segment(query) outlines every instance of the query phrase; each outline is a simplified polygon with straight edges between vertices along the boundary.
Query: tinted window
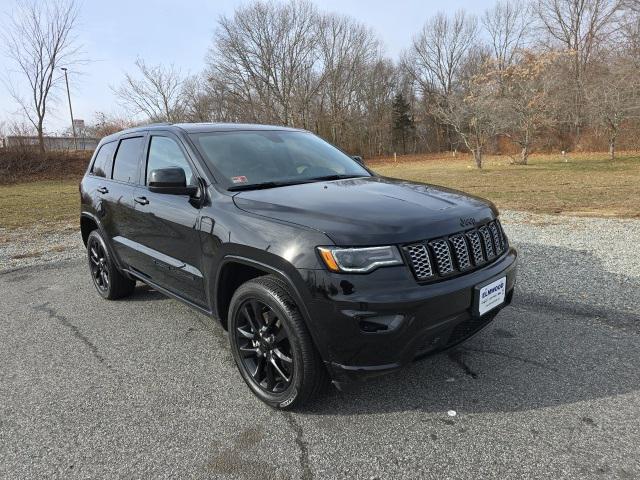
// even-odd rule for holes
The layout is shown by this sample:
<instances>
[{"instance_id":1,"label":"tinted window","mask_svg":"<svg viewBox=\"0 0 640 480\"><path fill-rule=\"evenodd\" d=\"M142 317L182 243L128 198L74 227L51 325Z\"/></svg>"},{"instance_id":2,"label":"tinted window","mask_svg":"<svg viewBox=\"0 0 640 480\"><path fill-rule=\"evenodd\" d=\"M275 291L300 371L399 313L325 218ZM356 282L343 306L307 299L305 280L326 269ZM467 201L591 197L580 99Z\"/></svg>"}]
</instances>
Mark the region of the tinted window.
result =
<instances>
[{"instance_id":1,"label":"tinted window","mask_svg":"<svg viewBox=\"0 0 640 480\"><path fill-rule=\"evenodd\" d=\"M177 142L170 138L159 136L153 136L150 143L147 166L147 184L151 170L161 169L171 167L178 167L184 170L188 185L196 185L194 176L191 168Z\"/></svg>"},{"instance_id":2,"label":"tinted window","mask_svg":"<svg viewBox=\"0 0 640 480\"><path fill-rule=\"evenodd\" d=\"M133 183L137 182L138 163L143 145L143 137L136 137L121 140L116 153L113 170L113 179Z\"/></svg>"},{"instance_id":3,"label":"tinted window","mask_svg":"<svg viewBox=\"0 0 640 480\"><path fill-rule=\"evenodd\" d=\"M101 146L97 154L91 171L96 176L110 178L113 164L113 156L117 142L110 142Z\"/></svg>"},{"instance_id":4,"label":"tinted window","mask_svg":"<svg viewBox=\"0 0 640 480\"><path fill-rule=\"evenodd\" d=\"M233 132L213 132L194 135L198 146L205 158L233 184L254 184L273 181L307 181L319 177L334 175L357 176L371 176L368 172L354 160L336 148L314 135L306 132L278 131L235 131Z\"/></svg>"}]
</instances>

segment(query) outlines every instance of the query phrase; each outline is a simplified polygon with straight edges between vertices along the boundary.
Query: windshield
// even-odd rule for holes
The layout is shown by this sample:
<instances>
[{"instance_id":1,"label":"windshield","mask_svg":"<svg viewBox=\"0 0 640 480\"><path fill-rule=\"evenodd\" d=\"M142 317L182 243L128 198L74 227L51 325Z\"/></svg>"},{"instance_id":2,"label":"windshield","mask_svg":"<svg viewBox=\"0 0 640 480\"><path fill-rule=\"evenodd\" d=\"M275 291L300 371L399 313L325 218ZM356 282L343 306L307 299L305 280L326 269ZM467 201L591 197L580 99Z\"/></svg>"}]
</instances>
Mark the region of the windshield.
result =
<instances>
[{"instance_id":1,"label":"windshield","mask_svg":"<svg viewBox=\"0 0 640 480\"><path fill-rule=\"evenodd\" d=\"M191 136L205 158L227 181L231 185L230 189L242 189L260 185L268 187L273 187L285 184L303 183L321 179L331 179L370 176L366 169L344 153L311 133L292 131L235 131L195 134Z\"/></svg>"}]
</instances>

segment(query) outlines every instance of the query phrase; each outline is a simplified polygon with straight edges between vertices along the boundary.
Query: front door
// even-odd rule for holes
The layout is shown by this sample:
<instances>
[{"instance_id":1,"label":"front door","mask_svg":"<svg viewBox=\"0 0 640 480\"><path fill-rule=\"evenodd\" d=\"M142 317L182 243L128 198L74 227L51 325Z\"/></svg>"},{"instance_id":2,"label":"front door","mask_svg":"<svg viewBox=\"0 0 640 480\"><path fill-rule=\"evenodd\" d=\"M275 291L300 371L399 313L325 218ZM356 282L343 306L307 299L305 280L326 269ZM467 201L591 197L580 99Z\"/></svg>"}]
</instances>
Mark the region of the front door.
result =
<instances>
[{"instance_id":1,"label":"front door","mask_svg":"<svg viewBox=\"0 0 640 480\"><path fill-rule=\"evenodd\" d=\"M170 167L179 167L184 169L188 185L197 185L196 171L190 161L188 153L178 138L169 133L150 133L147 143L145 167L142 171L140 185L135 192L134 197L137 227L135 237L132 239L145 258L138 268L155 283L200 305L205 305L204 284L201 263L201 249L198 226L200 212L199 203L187 195L177 195L151 192L147 186L148 175L152 170Z\"/></svg>"}]
</instances>

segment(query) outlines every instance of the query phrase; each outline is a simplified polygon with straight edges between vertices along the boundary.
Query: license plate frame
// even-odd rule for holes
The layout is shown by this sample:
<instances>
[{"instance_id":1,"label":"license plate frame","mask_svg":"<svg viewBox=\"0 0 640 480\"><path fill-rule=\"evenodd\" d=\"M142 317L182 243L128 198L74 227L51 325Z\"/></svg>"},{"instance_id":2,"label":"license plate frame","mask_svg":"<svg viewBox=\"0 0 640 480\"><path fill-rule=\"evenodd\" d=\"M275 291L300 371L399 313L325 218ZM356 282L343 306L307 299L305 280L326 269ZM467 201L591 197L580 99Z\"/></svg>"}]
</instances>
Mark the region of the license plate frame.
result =
<instances>
[{"instance_id":1,"label":"license plate frame","mask_svg":"<svg viewBox=\"0 0 640 480\"><path fill-rule=\"evenodd\" d=\"M495 277L488 281L478 285L475 288L473 315L477 317L481 317L489 313L499 307L504 305L506 301L507 276L503 274L499 277Z\"/></svg>"}]
</instances>

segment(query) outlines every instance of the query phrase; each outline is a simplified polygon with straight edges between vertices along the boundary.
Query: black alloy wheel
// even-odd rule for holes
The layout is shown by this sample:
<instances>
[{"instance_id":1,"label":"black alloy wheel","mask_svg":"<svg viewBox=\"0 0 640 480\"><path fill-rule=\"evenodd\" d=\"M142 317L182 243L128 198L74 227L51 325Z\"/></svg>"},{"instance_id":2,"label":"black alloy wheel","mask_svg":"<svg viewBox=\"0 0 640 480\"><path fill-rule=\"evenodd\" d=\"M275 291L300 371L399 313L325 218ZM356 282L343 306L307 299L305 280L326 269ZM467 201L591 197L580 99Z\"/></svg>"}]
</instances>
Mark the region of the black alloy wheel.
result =
<instances>
[{"instance_id":1,"label":"black alloy wheel","mask_svg":"<svg viewBox=\"0 0 640 480\"><path fill-rule=\"evenodd\" d=\"M95 286L101 292L107 292L109 287L109 273L107 267L107 259L106 252L102 244L94 237L90 239L87 248L88 248L89 262L90 269Z\"/></svg>"},{"instance_id":2,"label":"black alloy wheel","mask_svg":"<svg viewBox=\"0 0 640 480\"><path fill-rule=\"evenodd\" d=\"M252 378L257 385L268 393L275 394L283 392L291 383L295 367L289 337L283 323L271 307L257 299L249 299L242 304L239 310L240 318L235 329L236 340L241 357L242 366Z\"/></svg>"},{"instance_id":3,"label":"black alloy wheel","mask_svg":"<svg viewBox=\"0 0 640 480\"><path fill-rule=\"evenodd\" d=\"M322 392L328 383L327 370L314 345L305 322L290 292L288 284L273 275L266 275L248 281L240 286L234 293L229 306L228 321L229 338L234 359L244 380L257 397L274 408L291 410L299 407Z\"/></svg>"},{"instance_id":4,"label":"black alloy wheel","mask_svg":"<svg viewBox=\"0 0 640 480\"><path fill-rule=\"evenodd\" d=\"M101 296L106 299L117 299L131 294L134 290L136 282L119 271L116 265L113 261L111 254L99 230L92 230L87 239L87 251L89 268L93 283L96 289Z\"/></svg>"}]
</instances>

